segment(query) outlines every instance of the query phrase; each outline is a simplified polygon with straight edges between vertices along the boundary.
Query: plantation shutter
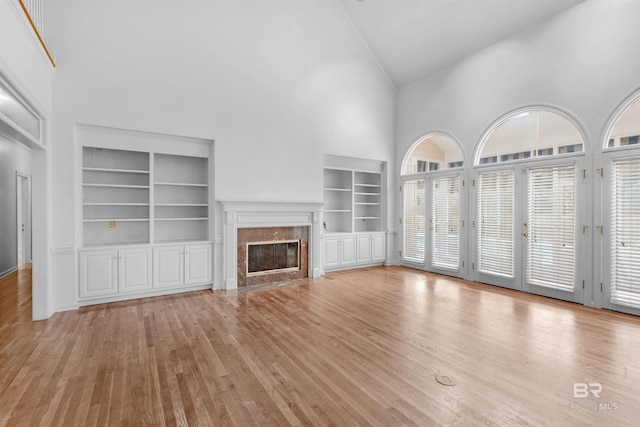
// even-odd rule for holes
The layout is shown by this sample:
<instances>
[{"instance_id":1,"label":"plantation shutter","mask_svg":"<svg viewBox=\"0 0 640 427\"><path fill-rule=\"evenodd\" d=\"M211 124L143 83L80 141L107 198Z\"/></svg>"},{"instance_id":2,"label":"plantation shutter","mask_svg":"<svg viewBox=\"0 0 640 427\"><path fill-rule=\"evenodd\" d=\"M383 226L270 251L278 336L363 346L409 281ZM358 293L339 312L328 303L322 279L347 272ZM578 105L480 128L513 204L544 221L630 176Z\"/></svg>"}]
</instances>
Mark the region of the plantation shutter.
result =
<instances>
[{"instance_id":1,"label":"plantation shutter","mask_svg":"<svg viewBox=\"0 0 640 427\"><path fill-rule=\"evenodd\" d=\"M575 193L576 189L575 166L544 168L529 171L528 225L527 258L527 281L532 284L569 291L574 291L575 263Z\"/></svg>"},{"instance_id":2,"label":"plantation shutter","mask_svg":"<svg viewBox=\"0 0 640 427\"><path fill-rule=\"evenodd\" d=\"M433 231L432 248L432 265L448 268L457 268L459 261L459 176L438 178L433 180L432 227Z\"/></svg>"},{"instance_id":3,"label":"plantation shutter","mask_svg":"<svg viewBox=\"0 0 640 427\"><path fill-rule=\"evenodd\" d=\"M404 186L403 199L403 240L404 244L403 257L406 260L416 262L423 262L425 245L424 241L425 237L425 180L413 180L405 182Z\"/></svg>"},{"instance_id":4,"label":"plantation shutter","mask_svg":"<svg viewBox=\"0 0 640 427\"><path fill-rule=\"evenodd\" d=\"M614 161L612 185L612 200L611 215L612 219L611 248L611 303L622 305L635 308L640 308L640 159Z\"/></svg>"},{"instance_id":5,"label":"plantation shutter","mask_svg":"<svg viewBox=\"0 0 640 427\"><path fill-rule=\"evenodd\" d=\"M481 174L478 180L477 221L477 235L478 269L482 272L509 277L513 277L514 271L514 171L501 171Z\"/></svg>"}]
</instances>

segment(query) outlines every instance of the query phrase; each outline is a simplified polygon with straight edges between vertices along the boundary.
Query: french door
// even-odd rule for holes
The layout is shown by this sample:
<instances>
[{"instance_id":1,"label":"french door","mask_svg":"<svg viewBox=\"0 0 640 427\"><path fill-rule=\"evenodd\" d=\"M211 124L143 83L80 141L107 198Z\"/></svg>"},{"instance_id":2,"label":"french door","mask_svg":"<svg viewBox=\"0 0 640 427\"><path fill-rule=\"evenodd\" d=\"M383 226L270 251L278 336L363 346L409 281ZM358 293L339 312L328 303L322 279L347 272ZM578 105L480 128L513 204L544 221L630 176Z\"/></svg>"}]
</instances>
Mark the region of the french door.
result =
<instances>
[{"instance_id":1,"label":"french door","mask_svg":"<svg viewBox=\"0 0 640 427\"><path fill-rule=\"evenodd\" d=\"M602 212L602 251L603 268L602 307L631 314L640 315L640 155L636 150L632 156L628 151L624 153L615 153L606 157L606 165L603 169L602 178L604 200Z\"/></svg>"},{"instance_id":2,"label":"french door","mask_svg":"<svg viewBox=\"0 0 640 427\"><path fill-rule=\"evenodd\" d=\"M449 275L458 276L460 272L461 257L460 252L462 234L461 229L461 199L462 179L460 174L438 174L405 181L403 187L403 246L402 259L407 263L431 271Z\"/></svg>"},{"instance_id":3,"label":"french door","mask_svg":"<svg viewBox=\"0 0 640 427\"><path fill-rule=\"evenodd\" d=\"M583 171L576 162L567 163L551 163L490 170L478 172L475 179L475 261L472 267L475 280L565 300L583 302L583 279L579 263L583 263L585 242L583 212L584 186Z\"/></svg>"}]
</instances>

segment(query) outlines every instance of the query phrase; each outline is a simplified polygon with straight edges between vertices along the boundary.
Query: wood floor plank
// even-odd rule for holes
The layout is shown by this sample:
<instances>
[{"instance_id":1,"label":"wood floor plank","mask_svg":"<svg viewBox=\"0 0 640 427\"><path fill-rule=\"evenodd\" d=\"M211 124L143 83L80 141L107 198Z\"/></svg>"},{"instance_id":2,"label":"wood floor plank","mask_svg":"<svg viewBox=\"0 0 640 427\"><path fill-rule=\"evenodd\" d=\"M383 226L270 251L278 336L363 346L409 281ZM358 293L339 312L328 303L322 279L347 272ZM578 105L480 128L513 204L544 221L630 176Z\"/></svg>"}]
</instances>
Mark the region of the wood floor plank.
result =
<instances>
[{"instance_id":1,"label":"wood floor plank","mask_svg":"<svg viewBox=\"0 0 640 427\"><path fill-rule=\"evenodd\" d=\"M77 311L57 313L47 321L31 322L30 267L0 279L0 426L177 426L213 425L228 426L437 425L494 426L636 426L640 415L640 318L399 267L378 267L330 273L319 279L299 280L292 285L241 294L205 291L86 307ZM600 397L574 398L574 383L600 383L603 388ZM456 378L456 386L443 386L435 380L441 374Z\"/></svg>"}]
</instances>

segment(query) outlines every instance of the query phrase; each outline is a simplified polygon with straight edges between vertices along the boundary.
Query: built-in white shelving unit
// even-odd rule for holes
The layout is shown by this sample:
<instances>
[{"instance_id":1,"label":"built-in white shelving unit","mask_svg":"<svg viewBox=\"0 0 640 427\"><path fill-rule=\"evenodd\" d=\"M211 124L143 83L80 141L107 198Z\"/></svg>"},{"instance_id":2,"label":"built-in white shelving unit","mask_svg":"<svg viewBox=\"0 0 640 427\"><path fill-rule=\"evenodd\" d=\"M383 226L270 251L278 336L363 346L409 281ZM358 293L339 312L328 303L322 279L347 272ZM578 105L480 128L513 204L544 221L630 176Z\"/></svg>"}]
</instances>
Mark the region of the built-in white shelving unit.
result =
<instances>
[{"instance_id":1,"label":"built-in white shelving unit","mask_svg":"<svg viewBox=\"0 0 640 427\"><path fill-rule=\"evenodd\" d=\"M367 160L327 155L325 159L323 190L325 204L323 210L323 264L325 270L352 268L383 263L386 259L386 232L384 228L385 192L386 179L384 162L379 162Z\"/></svg>"},{"instance_id":2,"label":"built-in white shelving unit","mask_svg":"<svg viewBox=\"0 0 640 427\"><path fill-rule=\"evenodd\" d=\"M209 204L213 198L213 141L85 125L78 125L77 132L81 169L79 246L79 278L78 301L82 305L106 302L207 288L212 286L213 246L211 240L213 230Z\"/></svg>"}]
</instances>

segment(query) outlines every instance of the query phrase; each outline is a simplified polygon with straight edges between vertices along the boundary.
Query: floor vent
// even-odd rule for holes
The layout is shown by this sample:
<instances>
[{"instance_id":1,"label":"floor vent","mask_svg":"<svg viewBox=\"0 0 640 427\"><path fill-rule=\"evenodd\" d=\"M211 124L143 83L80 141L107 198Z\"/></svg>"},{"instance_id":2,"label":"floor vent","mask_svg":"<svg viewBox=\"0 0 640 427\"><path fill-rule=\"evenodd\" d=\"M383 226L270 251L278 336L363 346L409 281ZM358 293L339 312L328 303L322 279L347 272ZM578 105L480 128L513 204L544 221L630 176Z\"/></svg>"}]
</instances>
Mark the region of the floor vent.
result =
<instances>
[{"instance_id":1,"label":"floor vent","mask_svg":"<svg viewBox=\"0 0 640 427\"><path fill-rule=\"evenodd\" d=\"M457 382L453 377L446 375L436 375L436 380L439 384L447 386L454 386L458 383Z\"/></svg>"}]
</instances>

